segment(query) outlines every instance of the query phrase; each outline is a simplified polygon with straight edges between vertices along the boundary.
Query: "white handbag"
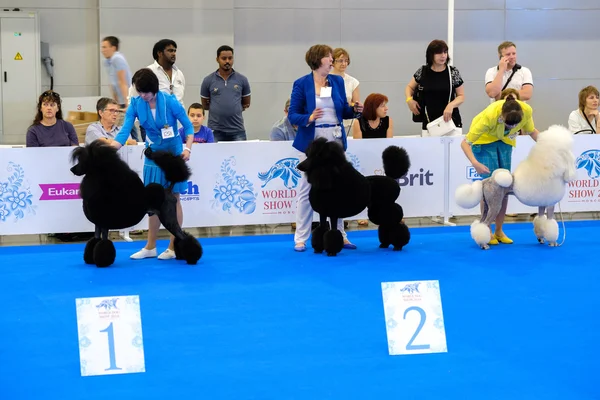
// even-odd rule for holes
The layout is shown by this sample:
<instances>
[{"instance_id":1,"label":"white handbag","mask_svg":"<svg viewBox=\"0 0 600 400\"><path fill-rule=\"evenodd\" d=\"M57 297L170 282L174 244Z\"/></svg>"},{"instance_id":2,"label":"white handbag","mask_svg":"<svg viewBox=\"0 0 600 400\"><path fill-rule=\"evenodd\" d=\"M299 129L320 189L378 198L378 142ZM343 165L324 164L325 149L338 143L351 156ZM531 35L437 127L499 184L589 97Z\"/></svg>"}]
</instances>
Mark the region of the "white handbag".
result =
<instances>
[{"instance_id":1,"label":"white handbag","mask_svg":"<svg viewBox=\"0 0 600 400\"><path fill-rule=\"evenodd\" d=\"M429 122L426 126L429 136L439 137L440 136L452 135L456 129L456 127L452 119L452 117L448 122L444 122L443 115L438 118L434 120ZM449 75L450 83L450 93L448 103L450 103L453 88L452 81L450 66L448 66ZM428 117L426 107L425 108L425 112L428 122L430 117Z\"/></svg>"},{"instance_id":2,"label":"white handbag","mask_svg":"<svg viewBox=\"0 0 600 400\"><path fill-rule=\"evenodd\" d=\"M456 127L452 119L447 122L443 121L443 116L442 116L427 124L427 130L430 136L436 137L450 135L454 134Z\"/></svg>"}]
</instances>

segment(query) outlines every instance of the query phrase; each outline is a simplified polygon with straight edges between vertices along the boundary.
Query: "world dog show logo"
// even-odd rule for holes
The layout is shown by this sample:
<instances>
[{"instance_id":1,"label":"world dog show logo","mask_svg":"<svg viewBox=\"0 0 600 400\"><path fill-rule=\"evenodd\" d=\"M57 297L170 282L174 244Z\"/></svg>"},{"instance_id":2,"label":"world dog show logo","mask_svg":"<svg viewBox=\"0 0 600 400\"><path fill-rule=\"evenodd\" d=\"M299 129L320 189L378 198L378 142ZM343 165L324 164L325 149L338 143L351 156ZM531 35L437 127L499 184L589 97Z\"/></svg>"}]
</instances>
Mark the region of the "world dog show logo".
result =
<instances>
[{"instance_id":1,"label":"world dog show logo","mask_svg":"<svg viewBox=\"0 0 600 400\"><path fill-rule=\"evenodd\" d=\"M587 177L586 179L577 179L568 183L568 202L585 202L587 203L600 201L600 191L596 190L600 187L600 180L598 179L600 176L600 150L592 149L583 152L576 160L575 163L576 169L582 169L586 171Z\"/></svg>"},{"instance_id":2,"label":"world dog show logo","mask_svg":"<svg viewBox=\"0 0 600 400\"><path fill-rule=\"evenodd\" d=\"M299 158L285 158L277 161L265 172L258 172L258 178L262 181L261 190L261 194L263 198L263 214L295 214L296 205L297 187L299 182L302 177L301 172L296 168L299 163ZM267 189L267 185L271 186Z\"/></svg>"}]
</instances>

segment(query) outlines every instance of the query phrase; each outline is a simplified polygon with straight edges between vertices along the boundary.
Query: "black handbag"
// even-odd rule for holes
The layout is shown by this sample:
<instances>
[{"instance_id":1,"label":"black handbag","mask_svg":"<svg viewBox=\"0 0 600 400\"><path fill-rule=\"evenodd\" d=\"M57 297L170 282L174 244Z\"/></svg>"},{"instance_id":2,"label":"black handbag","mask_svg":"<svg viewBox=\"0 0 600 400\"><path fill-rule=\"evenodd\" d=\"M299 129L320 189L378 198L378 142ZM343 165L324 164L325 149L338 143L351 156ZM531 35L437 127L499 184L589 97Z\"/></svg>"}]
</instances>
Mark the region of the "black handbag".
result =
<instances>
[{"instance_id":1,"label":"black handbag","mask_svg":"<svg viewBox=\"0 0 600 400\"><path fill-rule=\"evenodd\" d=\"M422 123L424 120L424 111L425 113L424 104L424 89L422 85L418 84L417 83L417 87L415 90L413 94L413 100L417 102L419 106L420 114L417 115L413 113L411 113L413 122Z\"/></svg>"}]
</instances>

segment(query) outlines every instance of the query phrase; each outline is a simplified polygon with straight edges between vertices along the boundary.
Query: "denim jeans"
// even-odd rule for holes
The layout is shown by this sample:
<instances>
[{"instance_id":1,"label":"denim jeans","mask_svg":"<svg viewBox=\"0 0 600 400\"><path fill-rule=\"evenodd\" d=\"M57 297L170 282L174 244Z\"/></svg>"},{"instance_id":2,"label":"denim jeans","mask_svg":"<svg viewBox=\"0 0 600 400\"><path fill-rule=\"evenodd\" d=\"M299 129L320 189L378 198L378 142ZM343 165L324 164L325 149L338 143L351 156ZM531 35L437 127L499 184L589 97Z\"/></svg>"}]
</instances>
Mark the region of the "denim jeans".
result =
<instances>
[{"instance_id":1,"label":"denim jeans","mask_svg":"<svg viewBox=\"0 0 600 400\"><path fill-rule=\"evenodd\" d=\"M218 131L214 130L213 133L215 140L215 142L219 142L224 141L222 142L233 141L243 141L247 140L246 133L245 131L231 132L226 132Z\"/></svg>"}]
</instances>

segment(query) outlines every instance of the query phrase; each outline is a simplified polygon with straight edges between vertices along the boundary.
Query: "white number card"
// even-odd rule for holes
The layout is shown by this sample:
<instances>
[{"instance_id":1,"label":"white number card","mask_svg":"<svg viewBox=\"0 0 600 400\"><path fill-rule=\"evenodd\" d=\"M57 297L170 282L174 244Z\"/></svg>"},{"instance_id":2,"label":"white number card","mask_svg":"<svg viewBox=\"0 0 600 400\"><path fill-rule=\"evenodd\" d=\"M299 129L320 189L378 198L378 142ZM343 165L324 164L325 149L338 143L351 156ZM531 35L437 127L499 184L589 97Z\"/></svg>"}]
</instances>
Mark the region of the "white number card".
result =
<instances>
[{"instance_id":1,"label":"white number card","mask_svg":"<svg viewBox=\"0 0 600 400\"><path fill-rule=\"evenodd\" d=\"M383 282L382 287L383 300L389 351L389 355L399 355L447 352L446 340L440 293L439 282L435 280L431 281Z\"/></svg>"},{"instance_id":2,"label":"white number card","mask_svg":"<svg viewBox=\"0 0 600 400\"><path fill-rule=\"evenodd\" d=\"M82 376L118 374L145 372L145 367L139 296L124 296L85 298L76 298L76 305L81 372Z\"/></svg>"}]
</instances>

